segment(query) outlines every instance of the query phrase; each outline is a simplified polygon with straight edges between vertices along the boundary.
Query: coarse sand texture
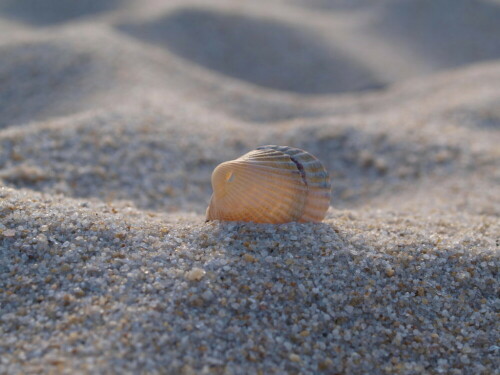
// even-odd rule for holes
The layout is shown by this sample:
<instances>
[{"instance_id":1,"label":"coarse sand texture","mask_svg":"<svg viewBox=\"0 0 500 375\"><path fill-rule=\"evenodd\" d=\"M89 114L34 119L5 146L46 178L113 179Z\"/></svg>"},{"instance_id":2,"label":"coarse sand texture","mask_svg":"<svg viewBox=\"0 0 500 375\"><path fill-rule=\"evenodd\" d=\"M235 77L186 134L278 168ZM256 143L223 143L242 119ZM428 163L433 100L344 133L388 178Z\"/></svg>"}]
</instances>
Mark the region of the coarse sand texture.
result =
<instances>
[{"instance_id":1,"label":"coarse sand texture","mask_svg":"<svg viewBox=\"0 0 500 375\"><path fill-rule=\"evenodd\" d=\"M64 0L0 0L0 374L331 374L364 375L405 374L500 375L500 38L500 0L354 0L259 0L244 2L221 0L80 1L70 6ZM272 224L204 221L212 192L211 175L218 164L236 159L261 145L284 145L308 151L320 160L331 179L331 200L323 222Z\"/></svg>"}]
</instances>

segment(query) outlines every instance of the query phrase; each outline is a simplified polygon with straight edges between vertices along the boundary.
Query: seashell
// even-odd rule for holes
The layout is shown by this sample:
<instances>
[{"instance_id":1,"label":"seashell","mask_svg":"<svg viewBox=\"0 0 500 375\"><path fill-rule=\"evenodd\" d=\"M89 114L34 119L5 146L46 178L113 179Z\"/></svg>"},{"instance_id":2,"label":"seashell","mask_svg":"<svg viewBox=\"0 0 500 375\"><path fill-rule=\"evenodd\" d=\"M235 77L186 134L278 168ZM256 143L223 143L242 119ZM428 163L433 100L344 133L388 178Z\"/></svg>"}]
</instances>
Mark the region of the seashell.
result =
<instances>
[{"instance_id":1,"label":"seashell","mask_svg":"<svg viewBox=\"0 0 500 375\"><path fill-rule=\"evenodd\" d=\"M285 146L268 145L259 147L235 160L225 162L216 167L211 178L213 193L206 214L206 220L243 221L261 223L312 222L318 222L322 221L329 207L331 190L330 180L327 172L319 160L304 150Z\"/></svg>"}]
</instances>

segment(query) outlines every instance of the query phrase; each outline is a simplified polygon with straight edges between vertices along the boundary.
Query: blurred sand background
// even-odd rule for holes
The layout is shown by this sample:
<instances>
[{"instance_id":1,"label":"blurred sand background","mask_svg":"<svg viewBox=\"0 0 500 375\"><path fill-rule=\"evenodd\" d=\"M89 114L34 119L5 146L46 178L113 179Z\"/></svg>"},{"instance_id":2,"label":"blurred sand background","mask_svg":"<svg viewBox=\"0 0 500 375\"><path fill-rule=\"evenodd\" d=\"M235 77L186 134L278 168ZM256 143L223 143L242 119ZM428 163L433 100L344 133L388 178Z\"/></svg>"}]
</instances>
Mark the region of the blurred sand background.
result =
<instances>
[{"instance_id":1,"label":"blurred sand background","mask_svg":"<svg viewBox=\"0 0 500 375\"><path fill-rule=\"evenodd\" d=\"M500 0L256 0L252 1L0 0L0 373L50 373L383 374L499 374L499 329L500 97ZM323 161L333 179L332 205L323 224L265 225L203 222L211 192L210 175L216 165L264 144L289 145L307 150Z\"/></svg>"}]
</instances>

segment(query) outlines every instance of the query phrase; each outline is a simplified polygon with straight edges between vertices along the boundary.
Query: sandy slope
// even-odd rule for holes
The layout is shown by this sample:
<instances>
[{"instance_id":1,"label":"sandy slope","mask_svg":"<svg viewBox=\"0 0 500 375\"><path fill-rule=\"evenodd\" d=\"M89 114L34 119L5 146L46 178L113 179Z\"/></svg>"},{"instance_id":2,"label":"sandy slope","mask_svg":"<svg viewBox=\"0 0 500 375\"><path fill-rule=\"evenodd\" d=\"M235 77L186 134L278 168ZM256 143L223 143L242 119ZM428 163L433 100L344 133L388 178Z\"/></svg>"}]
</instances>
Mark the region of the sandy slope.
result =
<instances>
[{"instance_id":1,"label":"sandy slope","mask_svg":"<svg viewBox=\"0 0 500 375\"><path fill-rule=\"evenodd\" d=\"M144 2L87 0L70 7L63 0L0 2L0 185L0 373L52 372L245 373L421 373L492 374L498 367L498 295L500 184L500 41L500 4L496 1L328 1L151 1ZM203 215L211 193L210 174L215 166L262 144L285 144L306 149L321 158L333 178L333 199L325 224L303 225L205 224Z\"/></svg>"}]
</instances>

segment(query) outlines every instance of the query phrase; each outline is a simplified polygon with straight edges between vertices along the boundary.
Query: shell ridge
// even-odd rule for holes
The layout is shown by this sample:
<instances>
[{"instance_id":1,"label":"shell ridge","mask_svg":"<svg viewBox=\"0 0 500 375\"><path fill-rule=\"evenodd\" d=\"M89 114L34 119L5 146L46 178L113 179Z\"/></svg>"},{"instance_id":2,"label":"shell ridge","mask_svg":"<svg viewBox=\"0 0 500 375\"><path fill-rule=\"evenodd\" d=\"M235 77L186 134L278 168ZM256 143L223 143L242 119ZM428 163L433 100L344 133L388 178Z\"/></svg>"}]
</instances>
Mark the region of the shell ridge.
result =
<instances>
[{"instance_id":1,"label":"shell ridge","mask_svg":"<svg viewBox=\"0 0 500 375\"><path fill-rule=\"evenodd\" d=\"M296 184L302 184L303 180L299 177L300 175L298 171L290 176L290 172L295 172L292 170L282 171L278 171L278 173L272 168L262 167L252 171L254 175L259 175L265 177L271 177L269 180L274 176L280 175L280 178L289 180L291 182L296 181ZM240 176L247 175L246 169L248 168L242 167L235 167L235 169L240 171Z\"/></svg>"},{"instance_id":2,"label":"shell ridge","mask_svg":"<svg viewBox=\"0 0 500 375\"><path fill-rule=\"evenodd\" d=\"M248 195L247 199L244 203L235 196L231 195L231 199L234 208L242 209L253 210L251 202L260 202L261 204L267 204L266 210L266 214L269 218L277 211L284 211L285 213L292 214L295 219L299 218L302 213L302 208L305 202L306 197L303 193L305 189L299 189L295 188L285 191L277 184L273 184L274 189L270 189L266 194L259 197L259 192L253 192ZM242 182L250 181L248 179L242 180Z\"/></svg>"},{"instance_id":3,"label":"shell ridge","mask_svg":"<svg viewBox=\"0 0 500 375\"><path fill-rule=\"evenodd\" d=\"M269 190L269 194L272 195L278 194L277 192L281 192L279 194L278 196L284 196L283 188L278 184L276 183L269 183L266 185L270 188ZM296 193L302 193L306 191L306 188L302 185L293 185L293 189ZM245 178L241 178L242 182L251 182L251 180ZM288 189L291 191L292 189Z\"/></svg>"},{"instance_id":4,"label":"shell ridge","mask_svg":"<svg viewBox=\"0 0 500 375\"><path fill-rule=\"evenodd\" d=\"M283 199L289 206L293 206L294 202L299 202L300 196L304 189L295 189L285 192L281 189L279 189L279 185L272 185L277 189L271 189L266 196L272 199L267 199L261 198L263 201L268 202L272 205L276 205L275 201L278 202Z\"/></svg>"},{"instance_id":5,"label":"shell ridge","mask_svg":"<svg viewBox=\"0 0 500 375\"><path fill-rule=\"evenodd\" d=\"M301 177L305 185L308 186L308 181L307 183L305 171L303 166L298 160L291 156L290 155L290 160L294 163L299 171Z\"/></svg>"},{"instance_id":6,"label":"shell ridge","mask_svg":"<svg viewBox=\"0 0 500 375\"><path fill-rule=\"evenodd\" d=\"M236 159L222 163L213 170L212 177L213 193L206 214L207 220L251 221L259 223L283 223L292 221L305 222L311 221L316 222L323 220L330 205L331 185L328 174L319 160L309 153L301 149L285 146L268 145L258 147Z\"/></svg>"},{"instance_id":7,"label":"shell ridge","mask_svg":"<svg viewBox=\"0 0 500 375\"><path fill-rule=\"evenodd\" d=\"M253 212L257 212L254 208L252 202L268 202L268 208L263 215L271 216L275 211L296 212L298 208L294 208L299 201L302 205L304 199L301 200L297 197L300 196L299 192L290 192L286 194L283 192L279 193L271 190L265 197L259 197L258 193L253 193L248 196L246 200L242 201L236 194L228 194L224 199L224 205L233 207L235 211L248 210ZM225 213L220 215L227 217ZM293 217L298 216L296 213ZM277 202L281 202L281 204L277 204Z\"/></svg>"}]
</instances>

